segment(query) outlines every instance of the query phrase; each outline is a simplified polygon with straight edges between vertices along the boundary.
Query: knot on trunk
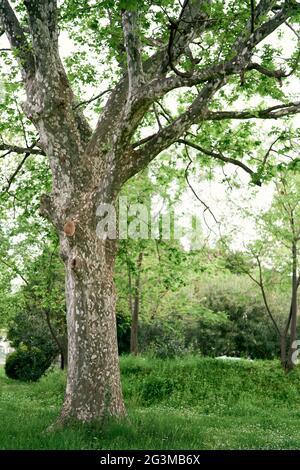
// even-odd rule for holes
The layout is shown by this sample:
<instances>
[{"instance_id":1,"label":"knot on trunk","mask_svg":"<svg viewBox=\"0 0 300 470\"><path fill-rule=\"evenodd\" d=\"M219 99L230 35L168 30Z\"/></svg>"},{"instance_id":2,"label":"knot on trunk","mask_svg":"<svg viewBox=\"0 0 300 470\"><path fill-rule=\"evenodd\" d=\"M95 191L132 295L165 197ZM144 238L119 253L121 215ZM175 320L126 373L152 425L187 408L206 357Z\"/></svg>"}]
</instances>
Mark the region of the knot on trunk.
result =
<instances>
[{"instance_id":1,"label":"knot on trunk","mask_svg":"<svg viewBox=\"0 0 300 470\"><path fill-rule=\"evenodd\" d=\"M76 226L74 221L72 220L68 220L65 224L63 229L66 236L71 237L75 236L74 235L76 230Z\"/></svg>"}]
</instances>

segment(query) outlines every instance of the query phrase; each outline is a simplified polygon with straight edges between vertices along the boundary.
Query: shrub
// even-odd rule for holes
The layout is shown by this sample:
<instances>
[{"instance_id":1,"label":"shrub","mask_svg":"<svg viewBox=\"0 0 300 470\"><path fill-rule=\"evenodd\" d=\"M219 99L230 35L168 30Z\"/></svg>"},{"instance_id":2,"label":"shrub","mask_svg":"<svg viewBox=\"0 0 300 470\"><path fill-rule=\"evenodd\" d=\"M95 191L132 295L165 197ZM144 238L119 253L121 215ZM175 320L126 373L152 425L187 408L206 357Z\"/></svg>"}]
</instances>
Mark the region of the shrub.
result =
<instances>
[{"instance_id":1,"label":"shrub","mask_svg":"<svg viewBox=\"0 0 300 470\"><path fill-rule=\"evenodd\" d=\"M51 356L46 356L41 350L37 348L33 348L29 349L25 345L21 345L13 352L7 356L5 366L5 371L7 376L12 379L23 381L36 381L44 374L51 364L52 360Z\"/></svg>"},{"instance_id":2,"label":"shrub","mask_svg":"<svg viewBox=\"0 0 300 470\"><path fill-rule=\"evenodd\" d=\"M196 310L198 311L193 310L190 315L183 324L186 345L195 352L199 352L203 355L208 356L231 355L236 354L234 338L234 334L235 326L224 312L215 311L215 312L201 306Z\"/></svg>"},{"instance_id":3,"label":"shrub","mask_svg":"<svg viewBox=\"0 0 300 470\"><path fill-rule=\"evenodd\" d=\"M198 295L205 299L205 306L215 312L221 310L225 313L229 321L227 326L221 337L224 337L224 353L220 349L216 355L221 354L234 355L254 358L267 359L271 359L278 356L279 352L278 339L272 323L271 323L261 296L261 292L254 287L252 282L247 277L240 275L231 275L229 276L217 276L209 281L203 286ZM280 304L280 298L272 300L274 302L279 302L277 310L281 308L284 312L284 306Z\"/></svg>"},{"instance_id":4,"label":"shrub","mask_svg":"<svg viewBox=\"0 0 300 470\"><path fill-rule=\"evenodd\" d=\"M59 353L57 346L51 335L49 328L46 323L45 316L40 310L32 308L33 309L28 309L22 310L15 315L14 319L10 323L7 337L11 345L17 350L21 344L26 345L29 350L37 349L44 353L45 356L51 356L53 360ZM54 327L56 331L55 324ZM59 336L61 340L63 339Z\"/></svg>"},{"instance_id":5,"label":"shrub","mask_svg":"<svg viewBox=\"0 0 300 470\"><path fill-rule=\"evenodd\" d=\"M145 322L141 323L139 331L140 335L139 334L140 351L151 355L152 356L163 359L170 358L179 357L187 354L188 350L185 345L185 341L182 329L180 326L178 321L171 317L163 320L159 320L151 322Z\"/></svg>"}]
</instances>

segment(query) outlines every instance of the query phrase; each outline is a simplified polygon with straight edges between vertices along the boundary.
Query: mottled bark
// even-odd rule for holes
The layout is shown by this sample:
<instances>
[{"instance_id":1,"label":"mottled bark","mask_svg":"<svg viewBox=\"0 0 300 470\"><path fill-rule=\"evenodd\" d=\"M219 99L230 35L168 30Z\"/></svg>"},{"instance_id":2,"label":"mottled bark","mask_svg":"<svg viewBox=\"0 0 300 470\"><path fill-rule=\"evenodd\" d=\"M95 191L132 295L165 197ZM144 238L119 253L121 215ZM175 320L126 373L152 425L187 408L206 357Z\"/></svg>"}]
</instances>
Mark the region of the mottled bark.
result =
<instances>
[{"instance_id":1,"label":"mottled bark","mask_svg":"<svg viewBox=\"0 0 300 470\"><path fill-rule=\"evenodd\" d=\"M122 397L120 379L116 329L115 304L116 299L113 278L113 271L116 247L114 242L99 240L96 235L95 231L87 228L78 232L71 241L62 236L61 245L62 255L65 261L66 273L67 314L69 351L68 378L66 393L62 413L62 419L74 418L84 421L88 421L102 417L106 415L121 416L125 414L125 410Z\"/></svg>"}]
</instances>

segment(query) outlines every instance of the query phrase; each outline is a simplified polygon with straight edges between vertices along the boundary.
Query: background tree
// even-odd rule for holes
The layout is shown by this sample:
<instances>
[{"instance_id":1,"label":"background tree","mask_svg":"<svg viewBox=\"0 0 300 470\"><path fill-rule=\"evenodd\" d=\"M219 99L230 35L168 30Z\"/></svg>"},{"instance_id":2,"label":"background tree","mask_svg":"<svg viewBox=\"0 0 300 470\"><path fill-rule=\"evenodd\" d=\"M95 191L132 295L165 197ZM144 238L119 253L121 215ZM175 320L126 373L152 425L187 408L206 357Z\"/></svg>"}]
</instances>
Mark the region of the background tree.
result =
<instances>
[{"instance_id":1,"label":"background tree","mask_svg":"<svg viewBox=\"0 0 300 470\"><path fill-rule=\"evenodd\" d=\"M57 248L57 242L54 245L47 247L41 255L34 259L31 265L27 266L26 275L26 283L18 291L15 295L15 309L17 313L10 325L8 332L8 338L15 348L21 343L31 347L37 347L48 355L53 361L59 353L61 360L61 367L63 370L67 363L66 311L64 293L64 276L63 267L58 257Z\"/></svg>"},{"instance_id":2,"label":"background tree","mask_svg":"<svg viewBox=\"0 0 300 470\"><path fill-rule=\"evenodd\" d=\"M297 349L297 321L298 309L297 294L300 282L298 263L299 253L300 208L299 201L299 177L298 173L286 170L277 176L276 189L271 207L268 211L256 217L256 221L259 238L249 246L248 257L235 257L230 259L230 264L239 268L241 272L247 273L250 278L259 286L267 314L271 320L280 341L281 359L282 367L287 370L292 369L295 365L292 360L293 354ZM270 302L270 295L277 290L284 292L289 302L286 306L288 313L285 318L276 316Z\"/></svg>"},{"instance_id":3,"label":"background tree","mask_svg":"<svg viewBox=\"0 0 300 470\"><path fill-rule=\"evenodd\" d=\"M153 306L152 317L158 308L159 297L164 294L164 288L169 277L168 285L176 288L175 277L180 274L174 270L174 264L170 269L166 262L162 262L161 245L165 248L178 247L178 253L182 250L177 240L174 244L174 221L172 217L175 204L179 201L184 187L182 177L182 170L172 168L173 159L166 154L156 165L151 165L151 169L142 172L126 184L121 193L122 203L126 205L127 223L127 238L120 241L117 260L117 287L119 292L124 292L124 265L127 272L127 293L129 312L131 319L131 331L130 352L135 355L138 353L138 326L141 308L143 302L143 309L147 311L150 302ZM153 281L156 276L157 285L164 284L159 296L154 291ZM132 239L132 224L138 228ZM155 116L159 119L157 112Z\"/></svg>"}]
</instances>

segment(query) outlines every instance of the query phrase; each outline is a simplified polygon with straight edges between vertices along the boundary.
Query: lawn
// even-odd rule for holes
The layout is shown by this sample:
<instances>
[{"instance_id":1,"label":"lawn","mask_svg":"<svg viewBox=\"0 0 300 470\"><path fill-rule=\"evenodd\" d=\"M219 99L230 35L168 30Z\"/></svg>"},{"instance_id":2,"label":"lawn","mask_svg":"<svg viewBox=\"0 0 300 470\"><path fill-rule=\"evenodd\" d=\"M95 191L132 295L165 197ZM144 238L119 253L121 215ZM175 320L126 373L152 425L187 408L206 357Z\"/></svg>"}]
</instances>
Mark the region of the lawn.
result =
<instances>
[{"instance_id":1,"label":"lawn","mask_svg":"<svg viewBox=\"0 0 300 470\"><path fill-rule=\"evenodd\" d=\"M4 370L0 368L0 449L199 449L300 449L300 371L296 370L285 376L276 361L224 361L212 359L191 357L164 361L159 359L123 357L121 361L123 385L129 419L125 422L95 423L87 425L71 425L66 429L47 432L49 425L55 421L62 403L66 376L58 370L53 370L37 383L25 384L5 378Z\"/></svg>"}]
</instances>

